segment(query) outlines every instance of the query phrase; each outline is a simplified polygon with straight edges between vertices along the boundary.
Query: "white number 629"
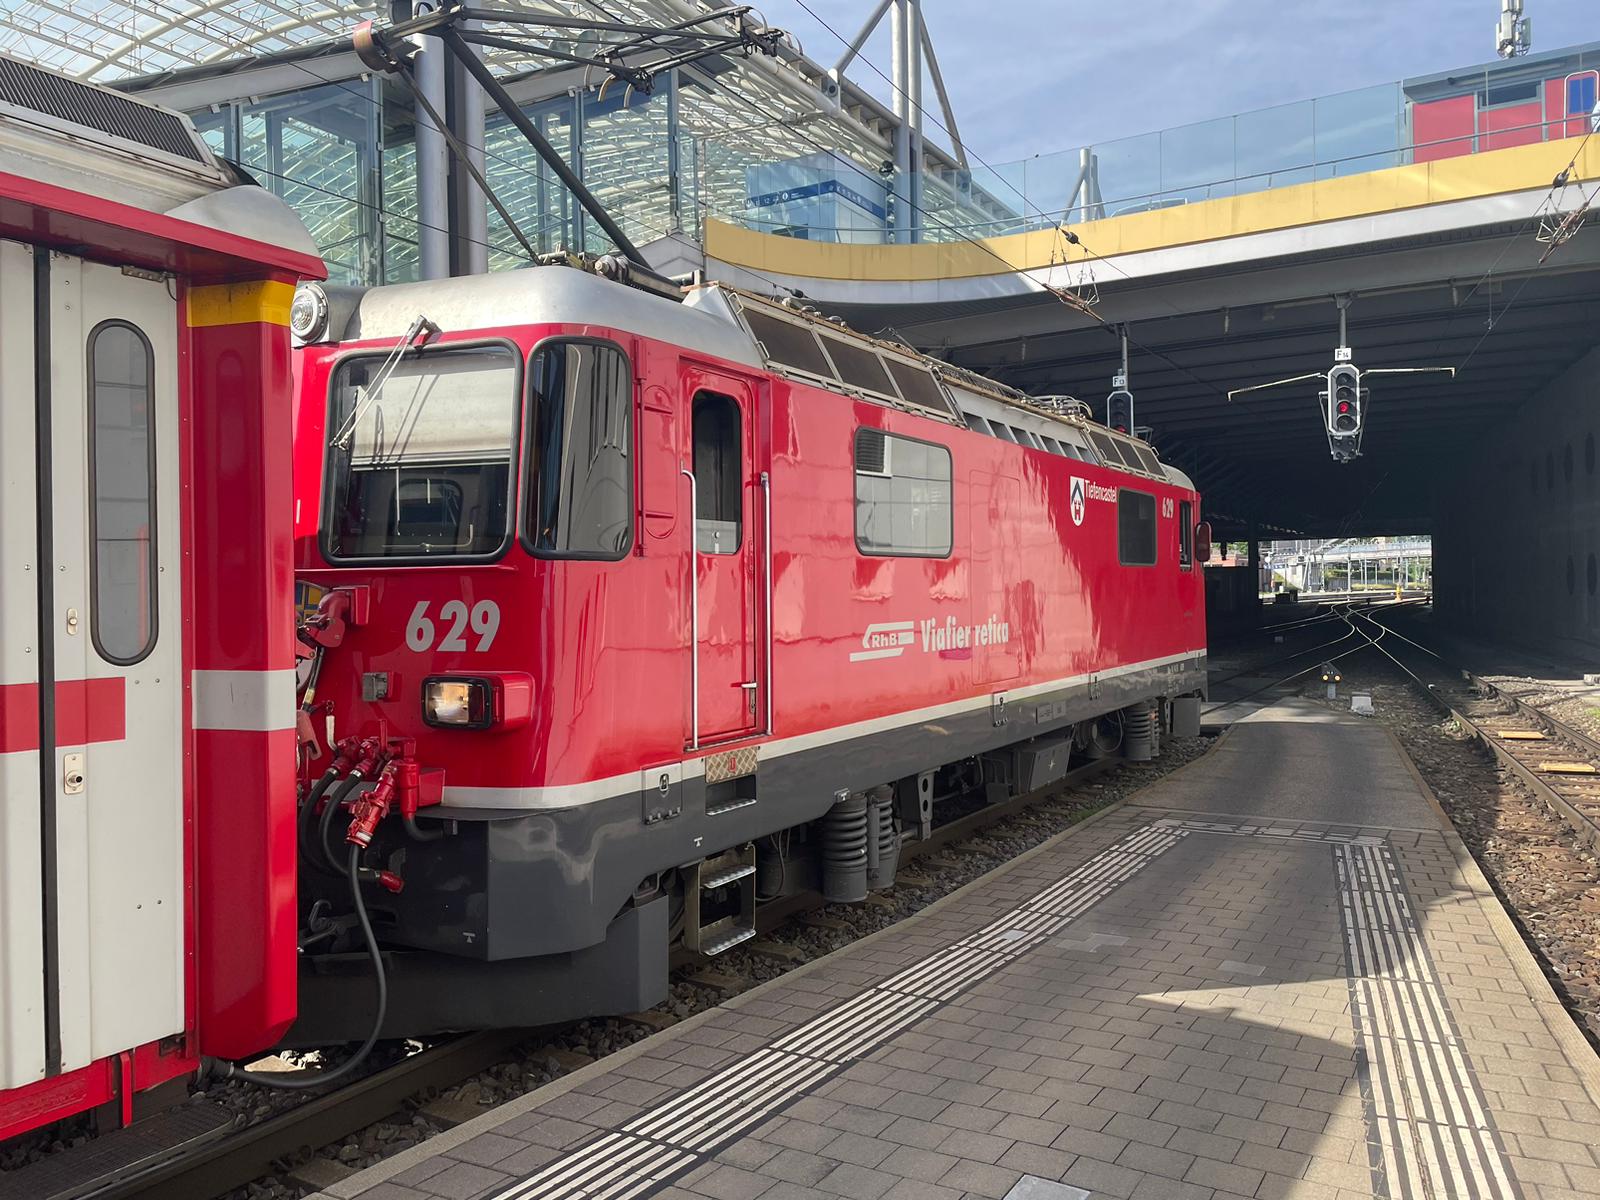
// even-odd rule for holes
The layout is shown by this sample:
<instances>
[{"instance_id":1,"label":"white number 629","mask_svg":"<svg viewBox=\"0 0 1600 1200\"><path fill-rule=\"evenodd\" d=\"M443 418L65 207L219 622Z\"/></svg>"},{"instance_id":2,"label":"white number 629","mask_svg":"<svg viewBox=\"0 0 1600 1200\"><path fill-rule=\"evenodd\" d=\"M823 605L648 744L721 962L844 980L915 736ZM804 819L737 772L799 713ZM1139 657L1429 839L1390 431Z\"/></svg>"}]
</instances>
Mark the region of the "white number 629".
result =
<instances>
[{"instance_id":1,"label":"white number 629","mask_svg":"<svg viewBox=\"0 0 1600 1200\"><path fill-rule=\"evenodd\" d=\"M489 649L499 630L501 617L498 605L492 600L480 600L469 610L464 601L457 599L445 602L438 610L438 621L448 626L447 631L436 647L442 651L464 651L469 648L465 637L468 628L479 636L474 651L483 652ZM421 652L433 648L437 630L435 621L428 616L429 600L416 603L406 628L406 644L411 651Z\"/></svg>"}]
</instances>

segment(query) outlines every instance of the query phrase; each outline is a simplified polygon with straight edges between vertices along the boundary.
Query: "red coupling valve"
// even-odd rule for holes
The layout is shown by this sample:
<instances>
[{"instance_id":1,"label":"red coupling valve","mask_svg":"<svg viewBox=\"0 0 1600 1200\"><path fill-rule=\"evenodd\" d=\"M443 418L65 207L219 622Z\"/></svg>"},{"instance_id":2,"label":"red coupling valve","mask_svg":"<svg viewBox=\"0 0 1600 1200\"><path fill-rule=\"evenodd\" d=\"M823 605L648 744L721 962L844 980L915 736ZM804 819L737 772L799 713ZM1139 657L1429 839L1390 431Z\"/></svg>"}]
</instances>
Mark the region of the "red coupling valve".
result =
<instances>
[{"instance_id":1,"label":"red coupling valve","mask_svg":"<svg viewBox=\"0 0 1600 1200\"><path fill-rule=\"evenodd\" d=\"M376 875L376 881L379 885L392 894L399 894L405 886L404 880L399 876L387 870L377 870Z\"/></svg>"},{"instance_id":2,"label":"red coupling valve","mask_svg":"<svg viewBox=\"0 0 1600 1200\"><path fill-rule=\"evenodd\" d=\"M393 803L395 792L394 773L386 769L375 787L360 794L352 804L352 817L346 836L346 841L364 849L370 845L376 827L388 813Z\"/></svg>"}]
</instances>

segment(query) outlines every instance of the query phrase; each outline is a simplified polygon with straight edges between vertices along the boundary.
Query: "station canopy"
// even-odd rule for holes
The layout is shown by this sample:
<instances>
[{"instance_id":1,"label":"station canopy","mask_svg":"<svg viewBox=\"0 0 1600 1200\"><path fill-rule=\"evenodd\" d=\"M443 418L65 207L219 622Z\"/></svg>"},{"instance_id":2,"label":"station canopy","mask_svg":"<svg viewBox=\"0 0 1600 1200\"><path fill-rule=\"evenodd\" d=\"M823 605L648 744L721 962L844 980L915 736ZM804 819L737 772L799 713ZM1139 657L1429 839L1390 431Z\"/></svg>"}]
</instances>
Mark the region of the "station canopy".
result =
<instances>
[{"instance_id":1,"label":"station canopy","mask_svg":"<svg viewBox=\"0 0 1600 1200\"><path fill-rule=\"evenodd\" d=\"M169 0L18 0L0 9L0 52L23 58L82 80L101 83L285 53L346 38L361 20L391 18L389 5L315 0L302 4L289 0L202 0L180 3ZM659 25L676 23L701 9L665 0L516 0L517 7L560 17ZM490 48L484 56L502 75L527 71L528 59ZM575 50L570 33L549 42L556 49ZM709 10L728 5L714 2Z\"/></svg>"}]
</instances>

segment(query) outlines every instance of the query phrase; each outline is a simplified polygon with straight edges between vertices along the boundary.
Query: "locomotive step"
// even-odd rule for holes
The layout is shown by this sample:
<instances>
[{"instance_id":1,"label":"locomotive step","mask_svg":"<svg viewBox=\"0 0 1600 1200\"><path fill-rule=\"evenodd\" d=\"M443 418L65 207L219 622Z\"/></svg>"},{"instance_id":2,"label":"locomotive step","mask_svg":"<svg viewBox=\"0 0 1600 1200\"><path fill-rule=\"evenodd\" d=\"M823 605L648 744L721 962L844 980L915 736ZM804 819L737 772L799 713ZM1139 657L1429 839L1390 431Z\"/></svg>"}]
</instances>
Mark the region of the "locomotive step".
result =
<instances>
[{"instance_id":1,"label":"locomotive step","mask_svg":"<svg viewBox=\"0 0 1600 1200\"><path fill-rule=\"evenodd\" d=\"M700 952L708 957L716 956L756 936L756 930L752 928L738 928L729 931L702 943Z\"/></svg>"},{"instance_id":2,"label":"locomotive step","mask_svg":"<svg viewBox=\"0 0 1600 1200\"><path fill-rule=\"evenodd\" d=\"M753 863L744 864L721 870L709 875L703 876L701 882L701 891L710 891L754 874L756 869Z\"/></svg>"},{"instance_id":3,"label":"locomotive step","mask_svg":"<svg viewBox=\"0 0 1600 1200\"><path fill-rule=\"evenodd\" d=\"M755 936L756 886L756 857L754 843L746 843L709 857L690 867L685 896L684 948L708 957L717 955Z\"/></svg>"},{"instance_id":4,"label":"locomotive step","mask_svg":"<svg viewBox=\"0 0 1600 1200\"><path fill-rule=\"evenodd\" d=\"M57 1154L0 1177L0 1200L83 1200L112 1193L115 1189L203 1144L221 1138L231 1126L234 1113L213 1103L188 1103L89 1141L69 1154Z\"/></svg>"}]
</instances>

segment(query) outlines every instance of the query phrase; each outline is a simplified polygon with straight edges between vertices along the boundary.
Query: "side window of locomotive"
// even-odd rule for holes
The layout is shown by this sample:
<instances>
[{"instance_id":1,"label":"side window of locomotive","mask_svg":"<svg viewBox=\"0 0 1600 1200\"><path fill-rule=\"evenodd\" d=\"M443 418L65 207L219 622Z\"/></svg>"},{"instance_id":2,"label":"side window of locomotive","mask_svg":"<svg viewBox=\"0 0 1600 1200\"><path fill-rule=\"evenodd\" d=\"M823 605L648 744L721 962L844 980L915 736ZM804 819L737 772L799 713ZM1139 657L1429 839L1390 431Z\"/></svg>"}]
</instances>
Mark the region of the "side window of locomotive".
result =
<instances>
[{"instance_id":1,"label":"side window of locomotive","mask_svg":"<svg viewBox=\"0 0 1600 1200\"><path fill-rule=\"evenodd\" d=\"M1179 565L1181 569L1189 569L1193 562L1193 541L1194 535L1192 509L1192 504L1188 501L1180 501L1178 521L1179 527Z\"/></svg>"},{"instance_id":2,"label":"side window of locomotive","mask_svg":"<svg viewBox=\"0 0 1600 1200\"><path fill-rule=\"evenodd\" d=\"M633 492L632 445L633 387L630 361L618 347L607 343L574 340L543 343L534 354L530 371L531 393L527 531L535 553L547 557L615 560L625 556L632 544Z\"/></svg>"},{"instance_id":3,"label":"side window of locomotive","mask_svg":"<svg viewBox=\"0 0 1600 1200\"><path fill-rule=\"evenodd\" d=\"M894 435L867 426L857 430L854 451L856 541L860 553L871 555L924 557L946 557L952 550L952 457L946 447Z\"/></svg>"},{"instance_id":4,"label":"side window of locomotive","mask_svg":"<svg viewBox=\"0 0 1600 1200\"><path fill-rule=\"evenodd\" d=\"M151 346L139 329L124 321L108 321L94 328L87 345L90 454L91 586L92 590L91 631L93 644L102 658L121 665L133 664L148 655L156 640L155 441L153 434L154 368Z\"/></svg>"},{"instance_id":5,"label":"side window of locomotive","mask_svg":"<svg viewBox=\"0 0 1600 1200\"><path fill-rule=\"evenodd\" d=\"M1156 501L1153 495L1123 487L1118 489L1118 551L1120 564L1127 566L1151 566L1157 562L1157 536Z\"/></svg>"},{"instance_id":6,"label":"side window of locomotive","mask_svg":"<svg viewBox=\"0 0 1600 1200\"><path fill-rule=\"evenodd\" d=\"M509 518L518 414L518 358L509 346L483 346L407 354L396 360L384 354L347 358L336 370L333 383L328 456L329 496L325 549L329 559L491 558L503 551L512 530Z\"/></svg>"},{"instance_id":7,"label":"side window of locomotive","mask_svg":"<svg viewBox=\"0 0 1600 1200\"><path fill-rule=\"evenodd\" d=\"M742 538L743 463L740 408L734 400L724 395L701 392L693 400L693 468L696 498L696 546L702 554L733 554L739 550Z\"/></svg>"}]
</instances>

